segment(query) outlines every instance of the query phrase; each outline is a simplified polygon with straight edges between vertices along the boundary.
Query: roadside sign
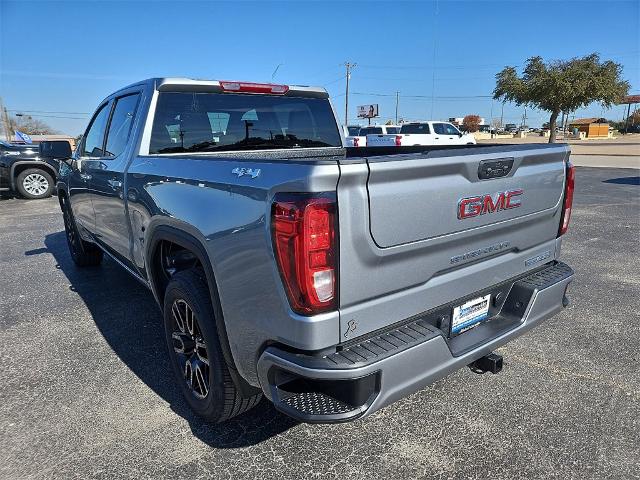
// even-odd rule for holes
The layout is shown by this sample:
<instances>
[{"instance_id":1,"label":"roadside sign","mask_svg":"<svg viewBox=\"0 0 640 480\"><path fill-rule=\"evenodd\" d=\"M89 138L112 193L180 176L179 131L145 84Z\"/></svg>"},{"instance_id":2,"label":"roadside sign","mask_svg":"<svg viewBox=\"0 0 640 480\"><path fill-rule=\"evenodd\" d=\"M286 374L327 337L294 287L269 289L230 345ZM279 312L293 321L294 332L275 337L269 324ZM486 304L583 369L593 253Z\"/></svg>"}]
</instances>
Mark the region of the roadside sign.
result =
<instances>
[{"instance_id":1,"label":"roadside sign","mask_svg":"<svg viewBox=\"0 0 640 480\"><path fill-rule=\"evenodd\" d=\"M367 105L362 105L358 106L358 118L374 118L379 116L378 104L369 104Z\"/></svg>"}]
</instances>

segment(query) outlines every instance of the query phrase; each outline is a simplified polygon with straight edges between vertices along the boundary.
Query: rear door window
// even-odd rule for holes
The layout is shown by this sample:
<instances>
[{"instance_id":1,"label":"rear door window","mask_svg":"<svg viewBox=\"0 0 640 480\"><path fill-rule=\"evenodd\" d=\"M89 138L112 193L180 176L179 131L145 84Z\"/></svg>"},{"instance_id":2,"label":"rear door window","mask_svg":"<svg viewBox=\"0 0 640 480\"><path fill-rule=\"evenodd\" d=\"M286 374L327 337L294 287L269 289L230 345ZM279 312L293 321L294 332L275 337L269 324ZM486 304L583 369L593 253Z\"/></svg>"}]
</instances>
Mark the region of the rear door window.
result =
<instances>
[{"instance_id":1,"label":"rear door window","mask_svg":"<svg viewBox=\"0 0 640 480\"><path fill-rule=\"evenodd\" d=\"M445 124L439 123L435 123L433 124L434 132L437 134L442 134L442 135L446 134Z\"/></svg>"},{"instance_id":2,"label":"rear door window","mask_svg":"<svg viewBox=\"0 0 640 480\"><path fill-rule=\"evenodd\" d=\"M430 130L429 125L425 123L426 124L406 124L401 127L400 133L405 134L431 134Z\"/></svg>"},{"instance_id":3,"label":"rear door window","mask_svg":"<svg viewBox=\"0 0 640 480\"><path fill-rule=\"evenodd\" d=\"M160 92L153 124L149 152L153 154L294 148L341 147L341 137L328 99L248 94L167 92Z\"/></svg>"}]
</instances>

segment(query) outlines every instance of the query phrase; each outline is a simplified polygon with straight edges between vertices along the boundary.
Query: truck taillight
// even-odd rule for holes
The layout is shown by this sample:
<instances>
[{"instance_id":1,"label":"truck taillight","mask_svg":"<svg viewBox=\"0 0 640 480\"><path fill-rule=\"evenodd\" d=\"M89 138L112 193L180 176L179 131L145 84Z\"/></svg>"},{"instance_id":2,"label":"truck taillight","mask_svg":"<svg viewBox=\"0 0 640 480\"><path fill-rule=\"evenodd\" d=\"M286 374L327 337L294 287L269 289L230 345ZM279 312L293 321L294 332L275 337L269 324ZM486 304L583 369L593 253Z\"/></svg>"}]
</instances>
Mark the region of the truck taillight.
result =
<instances>
[{"instance_id":1,"label":"truck taillight","mask_svg":"<svg viewBox=\"0 0 640 480\"><path fill-rule=\"evenodd\" d=\"M359 147L359 139L356 137L354 137L353 140L353 146L355 147Z\"/></svg>"},{"instance_id":2,"label":"truck taillight","mask_svg":"<svg viewBox=\"0 0 640 480\"><path fill-rule=\"evenodd\" d=\"M220 86L224 91L248 93L275 94L284 94L288 92L289 88L287 85L282 85L262 83L243 82L231 81L220 81Z\"/></svg>"},{"instance_id":3,"label":"truck taillight","mask_svg":"<svg viewBox=\"0 0 640 480\"><path fill-rule=\"evenodd\" d=\"M558 234L558 236L565 234L568 229L571 214L575 182L575 168L571 162L567 162L566 169L566 177L563 207Z\"/></svg>"},{"instance_id":4,"label":"truck taillight","mask_svg":"<svg viewBox=\"0 0 640 480\"><path fill-rule=\"evenodd\" d=\"M292 309L300 314L309 315L337 308L338 298L337 243L338 239L337 212L335 194L277 194L272 205L272 232L275 255L282 280Z\"/></svg>"},{"instance_id":5,"label":"truck taillight","mask_svg":"<svg viewBox=\"0 0 640 480\"><path fill-rule=\"evenodd\" d=\"M395 146L401 146L402 135L396 135L395 138Z\"/></svg>"}]
</instances>

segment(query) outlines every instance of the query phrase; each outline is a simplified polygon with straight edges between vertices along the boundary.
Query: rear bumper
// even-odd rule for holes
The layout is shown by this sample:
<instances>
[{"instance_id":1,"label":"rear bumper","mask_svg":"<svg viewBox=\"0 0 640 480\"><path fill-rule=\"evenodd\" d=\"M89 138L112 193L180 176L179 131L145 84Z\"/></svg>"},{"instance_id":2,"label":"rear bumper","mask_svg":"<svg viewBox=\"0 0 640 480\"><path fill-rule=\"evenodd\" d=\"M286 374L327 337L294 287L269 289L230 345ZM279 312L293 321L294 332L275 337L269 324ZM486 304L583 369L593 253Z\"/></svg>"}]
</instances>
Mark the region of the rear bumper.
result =
<instances>
[{"instance_id":1,"label":"rear bumper","mask_svg":"<svg viewBox=\"0 0 640 480\"><path fill-rule=\"evenodd\" d=\"M513 283L499 313L490 320L461 335L450 339L442 331L418 316L392 329L343 348L335 353L319 356L292 353L275 347L267 347L258 361L258 374L263 391L279 410L302 421L317 423L331 423L342 422L365 416L427 386L474 361L522 334L558 312L566 305L565 295L567 287L573 278L573 271L565 263L555 262Z\"/></svg>"}]
</instances>

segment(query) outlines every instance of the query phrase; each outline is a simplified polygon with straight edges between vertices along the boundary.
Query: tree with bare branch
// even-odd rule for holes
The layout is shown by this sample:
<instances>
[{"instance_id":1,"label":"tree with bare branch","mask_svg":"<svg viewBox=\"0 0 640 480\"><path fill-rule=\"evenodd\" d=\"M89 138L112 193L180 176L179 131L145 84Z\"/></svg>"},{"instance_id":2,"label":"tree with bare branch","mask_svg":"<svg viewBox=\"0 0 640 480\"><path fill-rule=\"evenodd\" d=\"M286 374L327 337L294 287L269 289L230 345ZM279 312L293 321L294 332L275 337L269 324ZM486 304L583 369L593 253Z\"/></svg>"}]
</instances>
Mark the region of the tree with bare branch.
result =
<instances>
[{"instance_id":1,"label":"tree with bare branch","mask_svg":"<svg viewBox=\"0 0 640 480\"><path fill-rule=\"evenodd\" d=\"M43 121L34 118L30 116L18 116L16 120L13 121L13 129L29 135L38 135L54 134L59 133Z\"/></svg>"}]
</instances>

